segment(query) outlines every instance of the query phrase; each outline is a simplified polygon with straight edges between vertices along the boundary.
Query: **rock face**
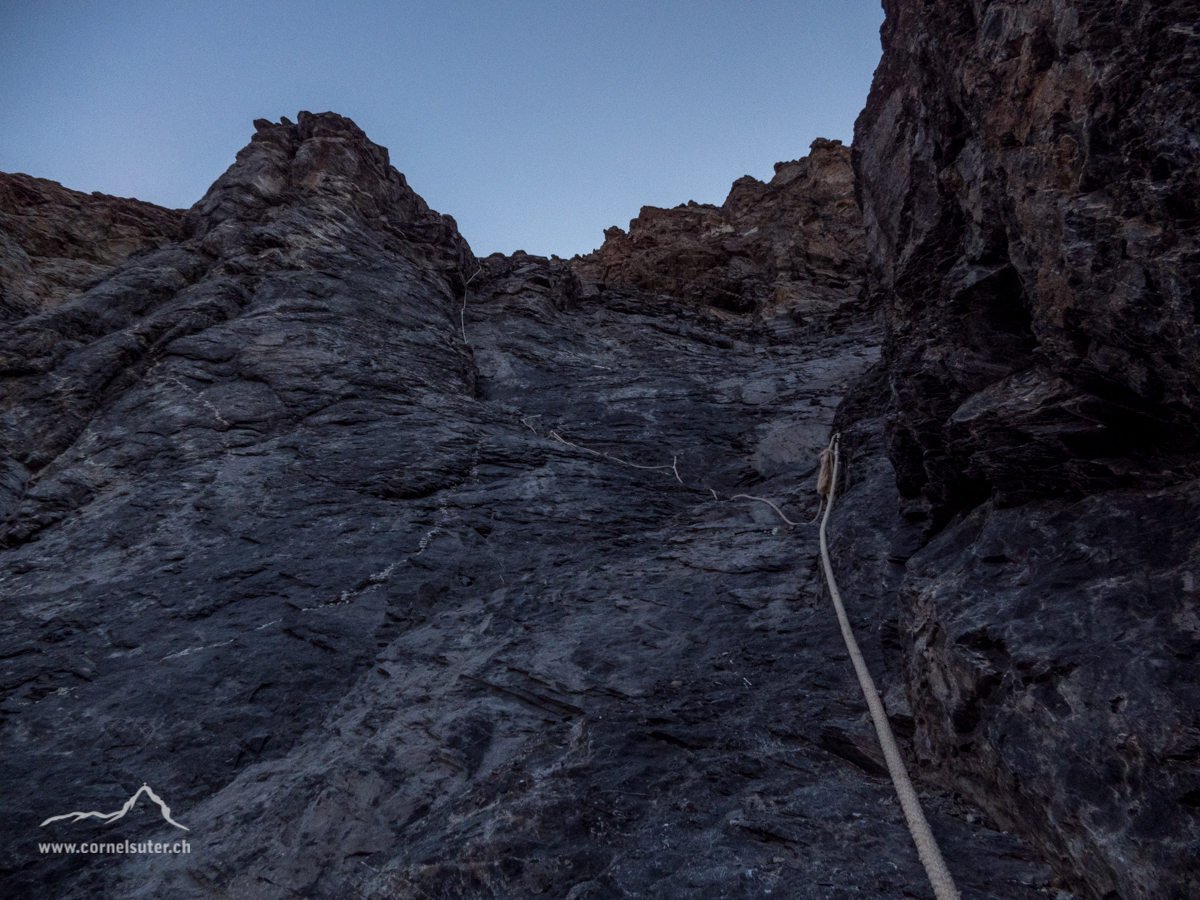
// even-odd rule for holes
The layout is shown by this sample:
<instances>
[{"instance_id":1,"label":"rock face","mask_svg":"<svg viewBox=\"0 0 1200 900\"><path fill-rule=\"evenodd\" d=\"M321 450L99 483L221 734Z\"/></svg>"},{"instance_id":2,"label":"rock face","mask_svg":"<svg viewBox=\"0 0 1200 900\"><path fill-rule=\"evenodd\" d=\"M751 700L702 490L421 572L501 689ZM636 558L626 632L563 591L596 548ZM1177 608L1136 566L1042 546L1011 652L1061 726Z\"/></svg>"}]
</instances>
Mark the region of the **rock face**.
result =
<instances>
[{"instance_id":1,"label":"rock face","mask_svg":"<svg viewBox=\"0 0 1200 900\"><path fill-rule=\"evenodd\" d=\"M1186 900L1200 895L1200 453L1198 449L1198 2L888 3L882 63L849 151L823 140L765 184L742 178L724 205L649 209L587 258L475 257L450 218L430 210L354 123L330 113L265 122L228 172L186 214L72 192L22 176L0 176L0 245L5 326L0 336L0 740L0 870L14 895L63 897L334 898L930 897L893 795L818 575L813 511L818 452L839 429L847 463L830 539L847 606L964 898ZM45 820L77 810L115 811L145 783L170 805L193 851L111 857L38 851L38 842L178 841L184 835L145 802L114 822Z\"/></svg>"},{"instance_id":2,"label":"rock face","mask_svg":"<svg viewBox=\"0 0 1200 900\"><path fill-rule=\"evenodd\" d=\"M1200 725L1197 687L1200 465L1200 250L1199 3L1103 3L1046 1L885 5L884 56L856 131L854 152L868 243L868 295L886 314L885 362L856 405L888 408L888 456L905 503L890 532L907 570L899 589L908 682L917 723L916 746L945 784L982 804L996 820L1031 837L1085 895L1126 899L1200 896Z\"/></svg>"},{"instance_id":3,"label":"rock face","mask_svg":"<svg viewBox=\"0 0 1200 900\"><path fill-rule=\"evenodd\" d=\"M890 308L889 368L898 409L891 450L905 496L923 492L946 513L992 496L1001 503L1145 484L1161 486L1196 474L1194 451L1200 426L1200 359L1197 338L1200 272L1200 149L1196 144L1200 53L1193 27L1200 6L1193 2L1121 4L1047 2L940 5L936 10L908 3L888 3L884 58L856 132L855 150L870 244L871 287Z\"/></svg>"},{"instance_id":4,"label":"rock face","mask_svg":"<svg viewBox=\"0 0 1200 900\"><path fill-rule=\"evenodd\" d=\"M572 263L582 277L614 287L634 288L735 311L782 310L801 320L857 296L862 280L863 232L848 149L839 142L817 139L806 158L776 164L774 179L765 184L747 175L735 181L722 207L692 202L670 209L643 207L638 217L630 222L629 234L617 227L606 229L602 248Z\"/></svg>"},{"instance_id":5,"label":"rock face","mask_svg":"<svg viewBox=\"0 0 1200 900\"><path fill-rule=\"evenodd\" d=\"M80 296L19 320L2 335L6 509L0 623L4 766L0 774L0 865L17 896L240 898L351 897L929 897L816 573L816 529L784 524L812 514L817 459L847 385L877 361L880 330L862 304L814 305L804 326L582 280L567 264L521 255L476 260L448 217L430 211L351 121L302 113L297 124L263 122L234 165L184 218L185 238L129 260ZM843 512L875 525L838 536L839 557L859 574L853 615L900 732L911 731L888 542L879 538L898 510L887 462L879 454L854 469L858 487ZM931 787L924 799L967 897L1035 900L1051 874L1029 845L950 792ZM38 841L145 841L190 841L191 854L108 856L39 853ZM44 820L76 810L117 811L145 782L169 805L182 833L145 802L112 824Z\"/></svg>"},{"instance_id":6,"label":"rock face","mask_svg":"<svg viewBox=\"0 0 1200 900\"><path fill-rule=\"evenodd\" d=\"M0 323L9 322L64 301L97 284L134 253L155 249L183 237L183 210L168 210L137 200L118 198L98 193L85 194L63 188L59 183L21 174L0 174Z\"/></svg>"}]
</instances>

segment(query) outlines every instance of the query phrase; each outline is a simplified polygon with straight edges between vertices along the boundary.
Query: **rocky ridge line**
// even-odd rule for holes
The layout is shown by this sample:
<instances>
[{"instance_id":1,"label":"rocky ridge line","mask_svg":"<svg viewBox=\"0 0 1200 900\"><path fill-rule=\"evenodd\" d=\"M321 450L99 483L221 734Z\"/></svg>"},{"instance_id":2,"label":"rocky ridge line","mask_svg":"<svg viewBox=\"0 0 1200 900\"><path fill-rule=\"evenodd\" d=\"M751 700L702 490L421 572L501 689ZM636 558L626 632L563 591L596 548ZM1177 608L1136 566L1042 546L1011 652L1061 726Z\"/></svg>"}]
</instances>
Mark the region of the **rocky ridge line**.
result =
<instances>
[{"instance_id":1,"label":"rocky ridge line","mask_svg":"<svg viewBox=\"0 0 1200 900\"><path fill-rule=\"evenodd\" d=\"M167 210L139 200L113 197L96 192L86 194L66 189L57 182L18 174L0 174L0 322L10 322L74 297L103 280L116 267L136 253L148 251L183 238L183 210Z\"/></svg>"},{"instance_id":2,"label":"rocky ridge line","mask_svg":"<svg viewBox=\"0 0 1200 900\"><path fill-rule=\"evenodd\" d=\"M604 245L589 255L572 259L572 266L585 280L610 286L642 290L738 312L766 311L772 314L785 313L802 322L811 315L822 315L857 296L862 279L863 239L861 216L855 197L850 152L840 141L815 140L807 157L775 164L775 176L766 184L748 175L735 181L725 202L720 207L691 201L669 210L646 206L630 224L628 234L618 227L606 228Z\"/></svg>"}]
</instances>

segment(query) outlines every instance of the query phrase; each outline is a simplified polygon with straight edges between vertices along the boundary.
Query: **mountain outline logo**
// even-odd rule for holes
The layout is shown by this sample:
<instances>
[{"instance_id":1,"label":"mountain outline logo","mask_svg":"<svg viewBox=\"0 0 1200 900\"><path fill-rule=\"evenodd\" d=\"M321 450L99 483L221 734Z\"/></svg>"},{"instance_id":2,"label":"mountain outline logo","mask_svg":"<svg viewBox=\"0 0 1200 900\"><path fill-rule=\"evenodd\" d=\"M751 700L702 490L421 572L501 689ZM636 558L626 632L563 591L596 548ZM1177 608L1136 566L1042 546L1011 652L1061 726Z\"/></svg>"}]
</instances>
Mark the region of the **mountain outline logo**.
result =
<instances>
[{"instance_id":1,"label":"mountain outline logo","mask_svg":"<svg viewBox=\"0 0 1200 900\"><path fill-rule=\"evenodd\" d=\"M110 813L92 812L73 812L51 817L42 822L39 827L44 827L53 822L68 819L75 822L90 818L98 818L107 824L122 818L134 807L141 796L145 794L158 806L164 819L172 825L185 831L191 830L174 820L171 816L171 808L145 783L130 797L118 811Z\"/></svg>"}]
</instances>

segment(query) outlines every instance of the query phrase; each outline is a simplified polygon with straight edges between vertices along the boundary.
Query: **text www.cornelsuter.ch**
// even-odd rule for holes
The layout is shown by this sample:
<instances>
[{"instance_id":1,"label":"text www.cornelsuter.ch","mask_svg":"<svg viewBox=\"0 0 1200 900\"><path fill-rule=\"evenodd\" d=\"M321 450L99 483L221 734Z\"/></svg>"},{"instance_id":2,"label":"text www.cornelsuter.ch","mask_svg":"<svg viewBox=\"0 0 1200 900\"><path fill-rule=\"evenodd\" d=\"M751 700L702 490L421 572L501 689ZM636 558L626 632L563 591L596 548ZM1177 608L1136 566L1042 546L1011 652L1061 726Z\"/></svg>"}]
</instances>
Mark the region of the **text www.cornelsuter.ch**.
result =
<instances>
[{"instance_id":1,"label":"text www.cornelsuter.ch","mask_svg":"<svg viewBox=\"0 0 1200 900\"><path fill-rule=\"evenodd\" d=\"M67 854L186 854L191 852L190 842L185 840L171 843L146 841L137 842L127 840L120 842L99 842L67 843L50 842L38 844L39 851L44 854L56 853Z\"/></svg>"}]
</instances>

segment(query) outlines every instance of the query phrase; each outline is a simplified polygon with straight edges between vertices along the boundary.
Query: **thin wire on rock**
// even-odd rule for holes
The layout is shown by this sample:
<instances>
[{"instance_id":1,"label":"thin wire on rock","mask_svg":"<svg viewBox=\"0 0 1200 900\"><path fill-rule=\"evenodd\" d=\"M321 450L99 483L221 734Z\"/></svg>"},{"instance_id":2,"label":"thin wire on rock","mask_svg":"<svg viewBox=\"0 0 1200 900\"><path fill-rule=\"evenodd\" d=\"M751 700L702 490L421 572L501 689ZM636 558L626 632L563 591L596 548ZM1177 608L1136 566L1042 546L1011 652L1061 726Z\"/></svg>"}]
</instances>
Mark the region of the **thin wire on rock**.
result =
<instances>
[{"instance_id":1,"label":"thin wire on rock","mask_svg":"<svg viewBox=\"0 0 1200 900\"><path fill-rule=\"evenodd\" d=\"M462 305L460 311L460 326L464 343L465 344L469 343L467 339L465 328L465 312L468 294L467 289L470 283L482 270L482 265L480 265L476 272L465 281L464 286L464 291Z\"/></svg>"}]
</instances>

